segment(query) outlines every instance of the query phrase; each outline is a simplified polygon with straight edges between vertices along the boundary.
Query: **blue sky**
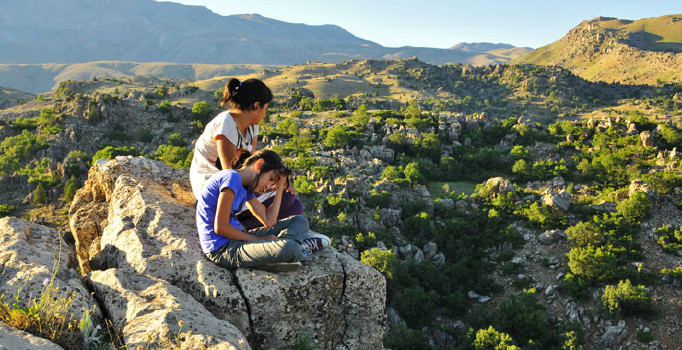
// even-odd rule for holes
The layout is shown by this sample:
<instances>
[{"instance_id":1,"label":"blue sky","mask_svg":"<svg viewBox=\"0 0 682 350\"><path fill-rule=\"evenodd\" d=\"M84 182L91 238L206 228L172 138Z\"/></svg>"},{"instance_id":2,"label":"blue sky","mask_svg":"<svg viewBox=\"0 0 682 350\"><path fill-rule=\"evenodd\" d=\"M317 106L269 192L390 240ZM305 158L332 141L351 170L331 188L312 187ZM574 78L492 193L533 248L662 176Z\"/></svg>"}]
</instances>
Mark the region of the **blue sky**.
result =
<instances>
[{"instance_id":1,"label":"blue sky","mask_svg":"<svg viewBox=\"0 0 682 350\"><path fill-rule=\"evenodd\" d=\"M481 42L504 43L535 48L546 45L559 39L582 21L602 16L633 20L670 14L682 14L682 0L572 0L561 1L545 0L483 0L471 1L449 0L282 0L183 0L173 2L205 6L217 14L224 15L257 13L266 17L288 22L314 25L333 24L340 26L356 36L388 47L411 46L446 48L460 42Z\"/></svg>"}]
</instances>

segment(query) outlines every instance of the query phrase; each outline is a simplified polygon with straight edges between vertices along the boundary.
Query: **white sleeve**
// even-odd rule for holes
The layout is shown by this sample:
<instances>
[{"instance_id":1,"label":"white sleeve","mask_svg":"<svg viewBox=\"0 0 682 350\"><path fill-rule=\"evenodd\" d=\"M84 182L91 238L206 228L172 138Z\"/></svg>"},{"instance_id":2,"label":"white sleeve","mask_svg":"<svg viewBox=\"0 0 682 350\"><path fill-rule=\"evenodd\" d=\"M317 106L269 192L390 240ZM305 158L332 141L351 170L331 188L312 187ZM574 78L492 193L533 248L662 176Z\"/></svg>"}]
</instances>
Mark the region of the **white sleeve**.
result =
<instances>
[{"instance_id":1,"label":"white sleeve","mask_svg":"<svg viewBox=\"0 0 682 350\"><path fill-rule=\"evenodd\" d=\"M231 115L227 112L225 112L225 116L219 122L216 126L215 133L213 136L214 140L218 135L222 135L226 137L233 145L237 146L239 140L239 136L238 132L237 127Z\"/></svg>"}]
</instances>

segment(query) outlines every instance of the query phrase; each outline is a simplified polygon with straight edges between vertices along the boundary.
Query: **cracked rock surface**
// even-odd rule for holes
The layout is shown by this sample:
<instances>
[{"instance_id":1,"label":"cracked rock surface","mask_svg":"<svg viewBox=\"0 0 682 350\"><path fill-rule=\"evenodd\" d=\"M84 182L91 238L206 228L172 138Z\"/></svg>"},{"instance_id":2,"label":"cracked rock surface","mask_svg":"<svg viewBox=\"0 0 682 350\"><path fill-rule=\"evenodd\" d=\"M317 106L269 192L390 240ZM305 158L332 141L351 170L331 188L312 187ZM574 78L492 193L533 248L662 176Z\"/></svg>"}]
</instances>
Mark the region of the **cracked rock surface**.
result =
<instances>
[{"instance_id":1,"label":"cracked rock surface","mask_svg":"<svg viewBox=\"0 0 682 350\"><path fill-rule=\"evenodd\" d=\"M179 330L178 321L183 320L183 333L190 329L192 338L182 339L184 348L228 348L243 340L242 348L265 349L290 349L305 336L320 349L381 349L385 320L385 279L379 272L332 248L314 253L297 272L275 273L252 269L227 270L208 261L201 252L195 226L194 201L189 185L187 169L172 169L161 162L139 157L119 157L114 160L100 160L91 167L87 182L76 194L69 213L71 230L76 241L78 261L106 315L110 317L130 347L137 345L150 329L160 330L153 335L161 343L172 339Z\"/></svg>"}]
</instances>

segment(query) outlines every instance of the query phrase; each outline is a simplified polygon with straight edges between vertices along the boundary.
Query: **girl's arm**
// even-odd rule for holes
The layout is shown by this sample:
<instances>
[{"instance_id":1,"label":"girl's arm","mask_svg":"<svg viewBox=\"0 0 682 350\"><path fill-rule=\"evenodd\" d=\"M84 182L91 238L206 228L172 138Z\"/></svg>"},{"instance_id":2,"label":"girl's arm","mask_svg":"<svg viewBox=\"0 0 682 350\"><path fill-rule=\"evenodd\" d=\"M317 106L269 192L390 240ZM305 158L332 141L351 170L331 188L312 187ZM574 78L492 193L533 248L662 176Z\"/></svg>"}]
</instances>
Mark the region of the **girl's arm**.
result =
<instances>
[{"instance_id":1,"label":"girl's arm","mask_svg":"<svg viewBox=\"0 0 682 350\"><path fill-rule=\"evenodd\" d=\"M214 224L214 230L216 234L232 239L241 241L264 240L274 240L278 239L274 235L270 235L262 237L255 236L242 231L231 225L229 221L231 213L231 207L234 200L234 191L230 188L226 188L221 191L218 199Z\"/></svg>"},{"instance_id":2,"label":"girl's arm","mask_svg":"<svg viewBox=\"0 0 682 350\"><path fill-rule=\"evenodd\" d=\"M258 149L258 135L254 135L252 141L253 151L250 153L253 153L257 151Z\"/></svg>"},{"instance_id":3,"label":"girl's arm","mask_svg":"<svg viewBox=\"0 0 682 350\"><path fill-rule=\"evenodd\" d=\"M266 208L263 204L258 201L256 197L246 202L246 206L259 221L266 227L272 227L277 221L282 199L283 190L287 182L287 177L281 175L276 185L275 196L270 206Z\"/></svg>"},{"instance_id":4,"label":"girl's arm","mask_svg":"<svg viewBox=\"0 0 682 350\"><path fill-rule=\"evenodd\" d=\"M223 135L217 135L216 138L216 143L220 161L222 169L229 169L230 165L232 161L237 155L237 150L235 145L231 142Z\"/></svg>"}]
</instances>

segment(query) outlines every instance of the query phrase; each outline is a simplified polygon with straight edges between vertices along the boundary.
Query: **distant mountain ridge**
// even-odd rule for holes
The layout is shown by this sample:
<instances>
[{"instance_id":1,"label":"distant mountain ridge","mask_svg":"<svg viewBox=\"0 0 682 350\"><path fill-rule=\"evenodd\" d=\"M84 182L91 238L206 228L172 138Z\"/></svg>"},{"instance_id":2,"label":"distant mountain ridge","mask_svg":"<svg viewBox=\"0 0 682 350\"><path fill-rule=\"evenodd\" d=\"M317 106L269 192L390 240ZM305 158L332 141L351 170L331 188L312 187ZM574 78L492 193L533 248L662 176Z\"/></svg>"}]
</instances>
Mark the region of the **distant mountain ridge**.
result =
<instances>
[{"instance_id":1,"label":"distant mountain ridge","mask_svg":"<svg viewBox=\"0 0 682 350\"><path fill-rule=\"evenodd\" d=\"M469 52L485 52L502 49L510 49L515 47L509 44L500 43L494 44L496 43L489 43L485 42L477 43L471 43L461 42L454 45L449 48L451 50L459 50Z\"/></svg>"},{"instance_id":2,"label":"distant mountain ridge","mask_svg":"<svg viewBox=\"0 0 682 350\"><path fill-rule=\"evenodd\" d=\"M180 63L235 64L266 64L287 65L304 63L308 61L337 62L353 59L379 58L396 59L418 56L420 60L436 64L451 63L489 64L509 61L510 57L473 49L473 43L467 50L406 47L390 48L357 37L340 27L333 25L310 25L282 22L255 14L223 16L214 13L203 7L145 0L4 0L0 13L0 63L10 64L63 63L78 63L99 61L167 62Z\"/></svg>"},{"instance_id":3,"label":"distant mountain ridge","mask_svg":"<svg viewBox=\"0 0 682 350\"><path fill-rule=\"evenodd\" d=\"M559 65L588 80L634 84L655 84L660 82L677 83L682 82L682 14L646 18L634 21L605 17L600 17L583 22L569 31L567 35L555 42L527 53L514 59L510 63L517 64Z\"/></svg>"}]
</instances>

